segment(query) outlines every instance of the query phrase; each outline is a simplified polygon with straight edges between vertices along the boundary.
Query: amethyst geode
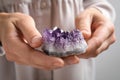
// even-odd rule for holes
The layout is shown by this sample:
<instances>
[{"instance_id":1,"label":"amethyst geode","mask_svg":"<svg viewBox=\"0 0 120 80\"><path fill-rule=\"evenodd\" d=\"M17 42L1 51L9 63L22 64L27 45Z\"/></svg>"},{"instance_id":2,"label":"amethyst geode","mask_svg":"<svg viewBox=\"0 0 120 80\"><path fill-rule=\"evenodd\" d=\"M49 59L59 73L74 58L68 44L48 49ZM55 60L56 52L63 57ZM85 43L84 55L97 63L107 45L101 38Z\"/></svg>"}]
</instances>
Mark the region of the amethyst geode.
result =
<instances>
[{"instance_id":1,"label":"amethyst geode","mask_svg":"<svg viewBox=\"0 0 120 80\"><path fill-rule=\"evenodd\" d=\"M51 56L63 57L71 55L77 55L85 52L87 47L87 44L83 37L81 32L80 31L76 29L70 32L61 30L61 29L56 27L52 30L53 29L47 29L43 32L42 37L43 35L43 41L42 50L47 54Z\"/></svg>"}]
</instances>

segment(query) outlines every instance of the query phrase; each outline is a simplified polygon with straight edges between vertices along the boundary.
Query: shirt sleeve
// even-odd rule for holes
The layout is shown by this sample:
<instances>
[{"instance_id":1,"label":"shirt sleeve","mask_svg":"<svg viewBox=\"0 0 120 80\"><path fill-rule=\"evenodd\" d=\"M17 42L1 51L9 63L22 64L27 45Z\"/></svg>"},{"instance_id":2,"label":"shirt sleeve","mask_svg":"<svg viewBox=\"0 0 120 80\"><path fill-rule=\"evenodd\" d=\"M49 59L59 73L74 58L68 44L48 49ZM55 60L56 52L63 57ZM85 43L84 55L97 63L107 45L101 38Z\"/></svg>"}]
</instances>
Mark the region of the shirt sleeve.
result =
<instances>
[{"instance_id":1,"label":"shirt sleeve","mask_svg":"<svg viewBox=\"0 0 120 80\"><path fill-rule=\"evenodd\" d=\"M83 3L84 9L91 7L93 7L97 9L101 12L102 12L103 16L104 14L105 16L113 21L115 20L115 15L116 17L115 12L115 11L112 5L106 0L83 0Z\"/></svg>"}]
</instances>

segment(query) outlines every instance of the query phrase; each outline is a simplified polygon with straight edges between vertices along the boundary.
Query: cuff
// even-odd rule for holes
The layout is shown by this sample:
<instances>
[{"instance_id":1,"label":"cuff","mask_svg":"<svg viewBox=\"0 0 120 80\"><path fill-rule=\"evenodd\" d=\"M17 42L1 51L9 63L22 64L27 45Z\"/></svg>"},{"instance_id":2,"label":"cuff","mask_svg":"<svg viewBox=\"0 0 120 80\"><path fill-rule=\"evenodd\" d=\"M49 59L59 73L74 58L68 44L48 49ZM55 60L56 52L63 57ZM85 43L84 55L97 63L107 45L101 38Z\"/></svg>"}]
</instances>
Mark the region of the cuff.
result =
<instances>
[{"instance_id":1,"label":"cuff","mask_svg":"<svg viewBox=\"0 0 120 80\"><path fill-rule=\"evenodd\" d=\"M102 3L104 2L100 2L95 4L90 6L91 7L93 7L97 9L105 16L112 21L116 21L115 20L116 15L115 10L113 6L107 2Z\"/></svg>"},{"instance_id":2,"label":"cuff","mask_svg":"<svg viewBox=\"0 0 120 80\"><path fill-rule=\"evenodd\" d=\"M94 7L97 9L105 16L112 21L115 21L115 17L116 17L114 9L112 9L111 13L113 14L110 14L110 12L106 11L107 10L100 7Z\"/></svg>"}]
</instances>

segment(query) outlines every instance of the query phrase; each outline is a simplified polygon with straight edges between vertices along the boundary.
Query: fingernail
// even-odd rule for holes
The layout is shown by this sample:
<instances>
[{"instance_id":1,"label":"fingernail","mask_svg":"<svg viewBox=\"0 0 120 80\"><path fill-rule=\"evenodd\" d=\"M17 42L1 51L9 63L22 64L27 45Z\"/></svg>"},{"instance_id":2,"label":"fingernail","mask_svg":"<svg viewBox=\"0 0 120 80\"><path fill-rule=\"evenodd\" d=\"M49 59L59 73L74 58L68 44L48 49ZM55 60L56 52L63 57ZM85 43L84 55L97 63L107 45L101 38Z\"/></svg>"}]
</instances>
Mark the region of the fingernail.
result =
<instances>
[{"instance_id":1,"label":"fingernail","mask_svg":"<svg viewBox=\"0 0 120 80\"><path fill-rule=\"evenodd\" d=\"M72 65L70 64L75 64L79 63L79 59L69 59L67 62L67 64Z\"/></svg>"},{"instance_id":2,"label":"fingernail","mask_svg":"<svg viewBox=\"0 0 120 80\"><path fill-rule=\"evenodd\" d=\"M40 39L41 38L37 36L32 39L32 43L35 43L39 41Z\"/></svg>"},{"instance_id":3,"label":"fingernail","mask_svg":"<svg viewBox=\"0 0 120 80\"><path fill-rule=\"evenodd\" d=\"M88 38L92 35L91 34L90 32L86 30L82 30L81 33L83 34L84 38Z\"/></svg>"},{"instance_id":4,"label":"fingernail","mask_svg":"<svg viewBox=\"0 0 120 80\"><path fill-rule=\"evenodd\" d=\"M63 67L64 65L64 64L56 62L52 64L54 65L53 66L59 67Z\"/></svg>"},{"instance_id":5,"label":"fingernail","mask_svg":"<svg viewBox=\"0 0 120 80\"><path fill-rule=\"evenodd\" d=\"M37 45L41 44L42 40L41 42L41 37L36 36L36 37L33 38L31 42L31 46L34 47Z\"/></svg>"}]
</instances>

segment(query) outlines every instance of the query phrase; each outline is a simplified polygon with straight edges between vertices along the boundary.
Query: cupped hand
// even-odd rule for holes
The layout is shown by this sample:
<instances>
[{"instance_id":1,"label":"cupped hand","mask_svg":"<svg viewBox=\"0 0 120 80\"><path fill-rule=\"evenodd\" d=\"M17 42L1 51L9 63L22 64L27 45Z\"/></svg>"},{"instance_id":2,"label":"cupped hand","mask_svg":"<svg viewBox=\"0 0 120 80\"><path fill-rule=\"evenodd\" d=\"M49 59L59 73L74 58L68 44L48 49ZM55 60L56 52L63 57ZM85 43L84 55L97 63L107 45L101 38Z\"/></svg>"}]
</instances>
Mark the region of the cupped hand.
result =
<instances>
[{"instance_id":1,"label":"cupped hand","mask_svg":"<svg viewBox=\"0 0 120 80\"><path fill-rule=\"evenodd\" d=\"M79 13L81 14L77 16L75 22L77 28L82 32L85 39L87 41L88 47L85 53L81 54L77 56L73 56L67 57L65 59L67 63L72 63L70 64L74 63L72 61L80 62L79 61L78 57L79 58L85 58L83 59L93 58L97 56L102 52L109 48L110 45L115 42L116 38L115 37L114 26L112 22L97 9L95 8L89 8L87 9L81 13Z\"/></svg>"},{"instance_id":2,"label":"cupped hand","mask_svg":"<svg viewBox=\"0 0 120 80\"><path fill-rule=\"evenodd\" d=\"M115 39L114 24L110 21L112 20L110 20L106 17L98 10L95 8L88 8L90 9L86 9L86 11L79 15L76 19L76 24L77 28L81 30L84 36L87 41L88 45L88 49L87 49L86 53L85 53L81 55L78 56L81 58L90 58L98 56L99 54L109 48L110 45L115 42L116 38Z\"/></svg>"},{"instance_id":3,"label":"cupped hand","mask_svg":"<svg viewBox=\"0 0 120 80\"><path fill-rule=\"evenodd\" d=\"M42 43L41 35L40 34L36 28L35 25L34 20L30 16L20 13L0 13L0 40L2 43L4 49L6 53L6 58L11 61L25 65L29 65L37 68L50 70L53 69L54 69L65 66L64 65L64 61L60 58L48 56L41 52L34 49L35 48L40 47L40 46Z\"/></svg>"}]
</instances>

